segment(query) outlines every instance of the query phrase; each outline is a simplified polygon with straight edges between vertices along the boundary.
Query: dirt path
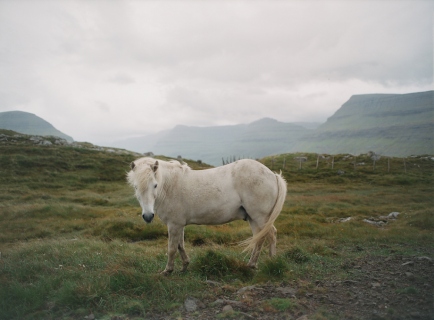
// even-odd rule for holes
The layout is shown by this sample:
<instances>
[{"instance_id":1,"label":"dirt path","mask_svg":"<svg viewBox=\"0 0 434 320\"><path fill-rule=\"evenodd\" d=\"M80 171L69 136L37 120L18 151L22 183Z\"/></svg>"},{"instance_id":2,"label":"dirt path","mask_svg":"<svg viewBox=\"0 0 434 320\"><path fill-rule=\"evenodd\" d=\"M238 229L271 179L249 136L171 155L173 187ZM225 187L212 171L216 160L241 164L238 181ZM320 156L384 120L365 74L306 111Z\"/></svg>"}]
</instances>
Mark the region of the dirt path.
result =
<instances>
[{"instance_id":1,"label":"dirt path","mask_svg":"<svg viewBox=\"0 0 434 320\"><path fill-rule=\"evenodd\" d=\"M371 256L349 262L344 266L350 276L347 280L342 281L328 280L311 283L307 281L300 281L288 284L275 285L269 284L246 287L236 290L228 286L223 286L223 294L219 283L209 282L210 292L219 288L220 294L213 300L188 298L185 302L184 306L170 315L148 315L149 319L298 319L302 320L313 319L434 319L434 262L432 258L427 256L408 256L392 255L390 256Z\"/></svg>"}]
</instances>

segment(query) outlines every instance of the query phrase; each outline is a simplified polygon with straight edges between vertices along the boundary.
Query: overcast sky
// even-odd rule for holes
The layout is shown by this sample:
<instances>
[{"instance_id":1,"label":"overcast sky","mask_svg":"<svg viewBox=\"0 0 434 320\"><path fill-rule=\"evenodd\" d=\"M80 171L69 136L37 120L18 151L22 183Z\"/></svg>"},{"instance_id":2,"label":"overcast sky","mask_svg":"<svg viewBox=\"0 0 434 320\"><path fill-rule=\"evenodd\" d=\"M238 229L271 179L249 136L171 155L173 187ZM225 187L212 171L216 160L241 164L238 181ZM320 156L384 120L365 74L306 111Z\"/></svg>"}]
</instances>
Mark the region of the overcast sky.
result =
<instances>
[{"instance_id":1,"label":"overcast sky","mask_svg":"<svg viewBox=\"0 0 434 320\"><path fill-rule=\"evenodd\" d=\"M0 0L0 111L22 110L36 114L76 140L97 143L169 129L177 125L206 126L248 123L266 116L285 122L325 122L352 94L373 93L403 93L433 90L433 31L434 1L300 1L163 1L76 1Z\"/></svg>"}]
</instances>

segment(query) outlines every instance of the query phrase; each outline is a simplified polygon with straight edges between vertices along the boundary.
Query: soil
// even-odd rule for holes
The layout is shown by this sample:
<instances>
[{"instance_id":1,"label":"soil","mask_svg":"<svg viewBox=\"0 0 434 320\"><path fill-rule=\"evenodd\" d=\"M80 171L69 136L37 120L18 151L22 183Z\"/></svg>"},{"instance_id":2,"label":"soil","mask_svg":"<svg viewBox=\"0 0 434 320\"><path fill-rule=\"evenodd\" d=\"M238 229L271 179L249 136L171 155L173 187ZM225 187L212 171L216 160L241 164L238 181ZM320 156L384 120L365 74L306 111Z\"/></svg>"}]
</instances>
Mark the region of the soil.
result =
<instances>
[{"instance_id":1,"label":"soil","mask_svg":"<svg viewBox=\"0 0 434 320\"><path fill-rule=\"evenodd\" d=\"M210 294L210 298L197 299L193 298L188 298L181 309L170 314L148 315L144 318L155 319L298 319L302 320L317 319L434 319L434 262L431 257L423 256L409 256L392 255L388 256L370 256L347 262L344 266L349 276L346 281L333 280L333 276L323 281L310 282L301 280L288 283L256 285L238 289L212 281L207 282L210 288L210 293L217 292L217 296Z\"/></svg>"}]
</instances>

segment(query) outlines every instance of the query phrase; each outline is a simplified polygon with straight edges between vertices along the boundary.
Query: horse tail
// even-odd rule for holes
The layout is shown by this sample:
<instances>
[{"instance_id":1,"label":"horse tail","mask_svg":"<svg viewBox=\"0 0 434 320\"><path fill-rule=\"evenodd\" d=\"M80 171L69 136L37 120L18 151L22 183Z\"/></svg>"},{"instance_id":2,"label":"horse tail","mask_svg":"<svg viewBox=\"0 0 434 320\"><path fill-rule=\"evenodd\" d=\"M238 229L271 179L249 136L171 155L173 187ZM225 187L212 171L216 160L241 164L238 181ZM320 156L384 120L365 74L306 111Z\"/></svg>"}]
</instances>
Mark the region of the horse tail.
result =
<instances>
[{"instance_id":1,"label":"horse tail","mask_svg":"<svg viewBox=\"0 0 434 320\"><path fill-rule=\"evenodd\" d=\"M255 246L265 240L266 237L274 237L273 228L274 223L281 211L283 207L286 198L287 190L287 185L285 180L280 172L280 174L275 174L277 182L278 192L277 198L273 208L267 221L262 230L250 238L244 241L240 242L240 245L246 246L243 252L250 251L254 250Z\"/></svg>"}]
</instances>

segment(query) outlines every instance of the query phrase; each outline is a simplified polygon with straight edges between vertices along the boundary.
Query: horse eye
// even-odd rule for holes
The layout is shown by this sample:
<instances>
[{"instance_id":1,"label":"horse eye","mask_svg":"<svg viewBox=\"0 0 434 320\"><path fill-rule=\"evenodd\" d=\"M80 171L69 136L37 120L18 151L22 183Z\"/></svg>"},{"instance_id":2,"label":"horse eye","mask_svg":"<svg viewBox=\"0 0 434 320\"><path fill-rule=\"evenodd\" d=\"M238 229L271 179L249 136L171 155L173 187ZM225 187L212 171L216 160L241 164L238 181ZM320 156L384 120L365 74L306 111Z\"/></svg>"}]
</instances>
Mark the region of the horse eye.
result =
<instances>
[{"instance_id":1,"label":"horse eye","mask_svg":"<svg viewBox=\"0 0 434 320\"><path fill-rule=\"evenodd\" d=\"M158 185L156 184L155 183L154 188L157 188Z\"/></svg>"}]
</instances>

